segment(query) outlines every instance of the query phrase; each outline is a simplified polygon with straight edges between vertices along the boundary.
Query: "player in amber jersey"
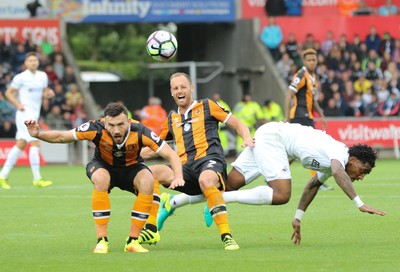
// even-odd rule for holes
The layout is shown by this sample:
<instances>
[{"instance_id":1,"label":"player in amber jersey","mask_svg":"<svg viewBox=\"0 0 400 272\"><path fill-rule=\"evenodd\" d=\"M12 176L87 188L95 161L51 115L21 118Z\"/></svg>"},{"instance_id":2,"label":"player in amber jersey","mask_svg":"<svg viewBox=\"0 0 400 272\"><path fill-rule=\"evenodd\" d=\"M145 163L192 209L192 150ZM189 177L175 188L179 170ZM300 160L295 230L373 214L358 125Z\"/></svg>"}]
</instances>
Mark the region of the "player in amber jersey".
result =
<instances>
[{"instance_id":1,"label":"player in amber jersey","mask_svg":"<svg viewBox=\"0 0 400 272\"><path fill-rule=\"evenodd\" d=\"M86 173L95 187L92 193L92 208L98 241L93 253L108 253L108 247L107 228L111 210L110 205L109 194L114 187L136 194L137 198L132 207L130 235L127 240L124 250L131 252L147 252L148 250L142 247L139 240L139 236L146 220L150 220L149 216L154 202L159 204L160 198L156 193L152 174L140 156L140 152L143 147L148 147L169 161L172 167L172 183L180 186L184 184L182 176L182 166L179 158L171 148L153 132L138 122L128 118L128 112L125 106L119 103L110 103L105 109L103 119L87 122L74 129L67 131L40 131L37 121L28 119L25 123L31 136L50 143L66 143L85 140L92 141L96 146L95 154L86 167Z\"/></svg>"},{"instance_id":2,"label":"player in amber jersey","mask_svg":"<svg viewBox=\"0 0 400 272\"><path fill-rule=\"evenodd\" d=\"M177 113L170 113L160 136L163 140L172 135L177 148L177 152L183 164L183 170L185 185L181 186L170 185L173 175L171 169L163 165L151 166L152 173L163 185L190 195L203 194L207 201L208 206L215 215L214 219L218 227L226 250L236 250L240 248L231 235L226 206L221 194L226 178L226 164L218 134L218 123L224 123L236 130L243 139L246 146L254 146L254 141L251 136L248 128L229 112L210 99L194 100L193 96L194 86L186 73L174 73L170 79L171 94L178 107ZM159 218L166 219L173 211L170 206L169 194L162 194L161 199ZM158 224L159 230L163 227Z\"/></svg>"}]
</instances>

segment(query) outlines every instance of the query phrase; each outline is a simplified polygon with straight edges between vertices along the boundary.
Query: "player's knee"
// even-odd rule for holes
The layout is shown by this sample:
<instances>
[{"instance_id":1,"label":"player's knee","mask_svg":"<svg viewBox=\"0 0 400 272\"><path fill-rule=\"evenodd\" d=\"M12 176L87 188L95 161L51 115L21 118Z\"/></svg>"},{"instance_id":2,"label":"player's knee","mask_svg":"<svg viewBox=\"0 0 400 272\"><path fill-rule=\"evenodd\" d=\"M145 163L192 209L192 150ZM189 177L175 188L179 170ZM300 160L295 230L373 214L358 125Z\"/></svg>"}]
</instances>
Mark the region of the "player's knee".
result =
<instances>
[{"instance_id":1,"label":"player's knee","mask_svg":"<svg viewBox=\"0 0 400 272\"><path fill-rule=\"evenodd\" d=\"M289 201L291 197L290 193L286 193L278 192L274 191L273 196L272 204L275 205L283 205L289 202Z\"/></svg>"}]
</instances>

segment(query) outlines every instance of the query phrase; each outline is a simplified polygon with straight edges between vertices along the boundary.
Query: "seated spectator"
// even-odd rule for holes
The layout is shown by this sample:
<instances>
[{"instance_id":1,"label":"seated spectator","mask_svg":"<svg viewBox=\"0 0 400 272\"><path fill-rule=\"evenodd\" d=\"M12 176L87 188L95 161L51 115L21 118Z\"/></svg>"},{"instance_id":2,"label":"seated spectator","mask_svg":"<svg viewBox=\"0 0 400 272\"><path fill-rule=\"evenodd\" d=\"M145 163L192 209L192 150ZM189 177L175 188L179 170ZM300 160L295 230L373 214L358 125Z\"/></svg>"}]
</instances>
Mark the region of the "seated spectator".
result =
<instances>
[{"instance_id":1,"label":"seated spectator","mask_svg":"<svg viewBox=\"0 0 400 272\"><path fill-rule=\"evenodd\" d=\"M352 16L353 12L357 9L359 8L359 4L358 0L337 0L337 6L339 10L339 14L344 17L348 17Z\"/></svg>"},{"instance_id":2,"label":"seated spectator","mask_svg":"<svg viewBox=\"0 0 400 272\"><path fill-rule=\"evenodd\" d=\"M338 43L338 46L341 51L342 54L346 52L350 52L351 48L351 47L348 41L347 36L347 35L343 33L343 34L340 35Z\"/></svg>"},{"instance_id":3,"label":"seated spectator","mask_svg":"<svg viewBox=\"0 0 400 272\"><path fill-rule=\"evenodd\" d=\"M398 13L398 8L394 5L393 5L391 0L386 0L386 1L385 5L380 6L378 9L378 14L382 16L386 16L395 15Z\"/></svg>"},{"instance_id":4,"label":"seated spectator","mask_svg":"<svg viewBox=\"0 0 400 272\"><path fill-rule=\"evenodd\" d=\"M353 83L354 82L359 79L362 74L364 74L364 73L361 68L361 65L359 61L355 61L357 62L354 62L351 68L350 75L350 79Z\"/></svg>"},{"instance_id":5,"label":"seated spectator","mask_svg":"<svg viewBox=\"0 0 400 272\"><path fill-rule=\"evenodd\" d=\"M364 117L365 116L371 117L379 115L378 114L378 107L379 105L376 94L372 92L370 101L367 105L367 103L363 104L364 113Z\"/></svg>"},{"instance_id":6,"label":"seated spectator","mask_svg":"<svg viewBox=\"0 0 400 272\"><path fill-rule=\"evenodd\" d=\"M57 75L58 78L62 81L64 74L65 63L64 62L64 58L62 54L55 54L54 56L54 60L52 64L53 66L54 71Z\"/></svg>"},{"instance_id":7,"label":"seated spectator","mask_svg":"<svg viewBox=\"0 0 400 272\"><path fill-rule=\"evenodd\" d=\"M378 106L378 114L381 116L389 117L390 116L398 116L400 109L400 100L397 98L395 93L391 93L389 97L383 102Z\"/></svg>"},{"instance_id":8,"label":"seated spectator","mask_svg":"<svg viewBox=\"0 0 400 272\"><path fill-rule=\"evenodd\" d=\"M380 45L381 43L381 39L379 35L378 33L377 35L376 28L371 26L369 34L366 37L365 42L367 47L367 51L369 51L372 49L376 51L374 52L379 52Z\"/></svg>"},{"instance_id":9,"label":"seated spectator","mask_svg":"<svg viewBox=\"0 0 400 272\"><path fill-rule=\"evenodd\" d=\"M77 127L82 124L89 121L89 118L86 112L83 107L82 105L76 107L74 112L75 113L71 114L71 120L73 127Z\"/></svg>"},{"instance_id":10,"label":"seated spectator","mask_svg":"<svg viewBox=\"0 0 400 272\"><path fill-rule=\"evenodd\" d=\"M54 45L50 42L48 40L46 37L44 37L40 45L42 54L46 54L44 55L49 56L51 53L52 55Z\"/></svg>"},{"instance_id":11,"label":"seated spectator","mask_svg":"<svg viewBox=\"0 0 400 272\"><path fill-rule=\"evenodd\" d=\"M83 104L83 98L81 93L79 92L77 84L73 83L69 85L67 93L65 95L66 101L68 101L68 105L69 105L74 109L79 106L82 106Z\"/></svg>"},{"instance_id":12,"label":"seated spectator","mask_svg":"<svg viewBox=\"0 0 400 272\"><path fill-rule=\"evenodd\" d=\"M393 78L399 74L399 69L398 71L397 65L394 61L390 61L387 66L387 68L383 73L383 78L388 82L390 82ZM396 84L397 86L397 83Z\"/></svg>"},{"instance_id":13,"label":"seated spectator","mask_svg":"<svg viewBox=\"0 0 400 272\"><path fill-rule=\"evenodd\" d=\"M308 33L306 36L305 42L303 44L302 49L305 50L310 48L314 49L315 42L314 37L315 36L311 33Z\"/></svg>"},{"instance_id":14,"label":"seated spectator","mask_svg":"<svg viewBox=\"0 0 400 272\"><path fill-rule=\"evenodd\" d=\"M286 15L289 16L301 16L302 14L302 0L285 0L286 11Z\"/></svg>"},{"instance_id":15,"label":"seated spectator","mask_svg":"<svg viewBox=\"0 0 400 272\"><path fill-rule=\"evenodd\" d=\"M333 97L328 100L328 102L326 108L324 108L324 115L327 117L337 117L342 116L342 112L340 110L336 105L336 102L334 98Z\"/></svg>"},{"instance_id":16,"label":"seated spectator","mask_svg":"<svg viewBox=\"0 0 400 272\"><path fill-rule=\"evenodd\" d=\"M62 108L62 107L65 103L65 97L64 90L63 86L59 83L56 83L53 88L54 92L54 96L51 100L50 103L51 107L55 105L57 105Z\"/></svg>"},{"instance_id":17,"label":"seated spectator","mask_svg":"<svg viewBox=\"0 0 400 272\"><path fill-rule=\"evenodd\" d=\"M380 82L379 83L376 87L375 91L377 95L378 103L382 103L383 102L390 96L390 92L388 89L388 82L385 81L387 80L382 79L378 81Z\"/></svg>"},{"instance_id":18,"label":"seated spectator","mask_svg":"<svg viewBox=\"0 0 400 272\"><path fill-rule=\"evenodd\" d=\"M385 32L383 36L383 38L380 45L380 49L379 51L380 55L382 55L386 52L390 53L391 55L394 49L395 41L391 36L389 32Z\"/></svg>"},{"instance_id":19,"label":"seated spectator","mask_svg":"<svg viewBox=\"0 0 400 272\"><path fill-rule=\"evenodd\" d=\"M286 49L286 51L289 55L291 59L295 62L296 62L296 58L297 59L301 58L298 56L300 56L298 52L299 52L299 47L297 42L296 37L294 33L289 33L287 42L285 43Z\"/></svg>"},{"instance_id":20,"label":"seated spectator","mask_svg":"<svg viewBox=\"0 0 400 272\"><path fill-rule=\"evenodd\" d=\"M383 78L383 75L381 69L377 68L376 69L375 62L370 61L372 62L368 62L367 66L367 70L365 74L367 79L371 81L375 81L375 80Z\"/></svg>"},{"instance_id":21,"label":"seated spectator","mask_svg":"<svg viewBox=\"0 0 400 272\"><path fill-rule=\"evenodd\" d=\"M29 32L26 34L24 46L25 48L25 52L36 52L37 50L37 46L34 42L32 36L33 35Z\"/></svg>"},{"instance_id":22,"label":"seated spectator","mask_svg":"<svg viewBox=\"0 0 400 272\"><path fill-rule=\"evenodd\" d=\"M274 121L282 121L284 120L284 116L283 111L280 105L274 101L270 100L266 100L262 108L263 115L263 119L267 122Z\"/></svg>"},{"instance_id":23,"label":"seated spectator","mask_svg":"<svg viewBox=\"0 0 400 272\"><path fill-rule=\"evenodd\" d=\"M60 82L60 80L54 70L53 66L50 64L49 64L45 67L44 72L47 74L49 82L49 85L52 89L54 86L54 85Z\"/></svg>"},{"instance_id":24,"label":"seated spectator","mask_svg":"<svg viewBox=\"0 0 400 272\"><path fill-rule=\"evenodd\" d=\"M393 62L390 53L386 52L384 52L383 55L381 65L381 67L380 67L383 73L387 70L390 63Z\"/></svg>"},{"instance_id":25,"label":"seated spectator","mask_svg":"<svg viewBox=\"0 0 400 272\"><path fill-rule=\"evenodd\" d=\"M360 16L371 15L375 13L375 10L367 5L364 0L359 0L359 7L353 11L353 16Z\"/></svg>"},{"instance_id":26,"label":"seated spectator","mask_svg":"<svg viewBox=\"0 0 400 272\"><path fill-rule=\"evenodd\" d=\"M288 53L284 53L281 58L276 64L276 67L279 73L283 78L287 78L289 74L291 67L293 64L294 63L292 59L291 60Z\"/></svg>"},{"instance_id":27,"label":"seated spectator","mask_svg":"<svg viewBox=\"0 0 400 272\"><path fill-rule=\"evenodd\" d=\"M360 75L359 79L354 82L353 87L355 92L361 95L361 94L366 93L369 88L372 88L372 82L367 79L366 78L365 74L364 73Z\"/></svg>"},{"instance_id":28,"label":"seated spectator","mask_svg":"<svg viewBox=\"0 0 400 272\"><path fill-rule=\"evenodd\" d=\"M335 40L334 40L332 31L327 31L326 35L326 39L321 43L321 51L324 56L328 56L329 53L332 47L335 43Z\"/></svg>"},{"instance_id":29,"label":"seated spectator","mask_svg":"<svg viewBox=\"0 0 400 272\"><path fill-rule=\"evenodd\" d=\"M0 122L2 122L5 120L13 121L14 119L15 109L5 97L3 92L0 91Z\"/></svg>"},{"instance_id":30,"label":"seated spectator","mask_svg":"<svg viewBox=\"0 0 400 272\"><path fill-rule=\"evenodd\" d=\"M354 112L352 108L350 108L349 104L346 99L343 98L339 92L337 92L333 94L333 98L335 102L337 108L339 108L342 117L343 116L354 116Z\"/></svg>"},{"instance_id":31,"label":"seated spectator","mask_svg":"<svg viewBox=\"0 0 400 272\"><path fill-rule=\"evenodd\" d=\"M2 124L0 124L0 138L15 138L17 129L15 124L9 120L6 119L2 121Z\"/></svg>"},{"instance_id":32,"label":"seated spectator","mask_svg":"<svg viewBox=\"0 0 400 272\"><path fill-rule=\"evenodd\" d=\"M260 36L260 39L267 49L268 49L275 61L277 61L279 56L279 52L278 48L283 39L283 37L281 29L278 25L275 24L275 19L271 15L268 19L268 25L264 27Z\"/></svg>"},{"instance_id":33,"label":"seated spectator","mask_svg":"<svg viewBox=\"0 0 400 272\"><path fill-rule=\"evenodd\" d=\"M64 120L62 114L61 108L57 105L54 105L46 116L44 120L45 122L51 130L63 130L65 126L64 125Z\"/></svg>"},{"instance_id":34,"label":"seated spectator","mask_svg":"<svg viewBox=\"0 0 400 272\"><path fill-rule=\"evenodd\" d=\"M360 53L361 40L359 34L355 33L353 36L353 42L349 44L348 45L348 49L351 53L355 53L357 56L358 57Z\"/></svg>"},{"instance_id":35,"label":"seated spectator","mask_svg":"<svg viewBox=\"0 0 400 272\"><path fill-rule=\"evenodd\" d=\"M76 80L74 71L72 66L68 65L66 65L64 69L64 72L63 77L61 82L65 89L66 85L67 86L72 83L76 83Z\"/></svg>"},{"instance_id":36,"label":"seated spectator","mask_svg":"<svg viewBox=\"0 0 400 272\"><path fill-rule=\"evenodd\" d=\"M368 68L368 63L370 62L374 62L376 68L380 68L381 64L381 58L380 58L375 50L371 49L368 54L368 57L364 58L362 61L361 65L361 69L365 72L367 72Z\"/></svg>"}]
</instances>

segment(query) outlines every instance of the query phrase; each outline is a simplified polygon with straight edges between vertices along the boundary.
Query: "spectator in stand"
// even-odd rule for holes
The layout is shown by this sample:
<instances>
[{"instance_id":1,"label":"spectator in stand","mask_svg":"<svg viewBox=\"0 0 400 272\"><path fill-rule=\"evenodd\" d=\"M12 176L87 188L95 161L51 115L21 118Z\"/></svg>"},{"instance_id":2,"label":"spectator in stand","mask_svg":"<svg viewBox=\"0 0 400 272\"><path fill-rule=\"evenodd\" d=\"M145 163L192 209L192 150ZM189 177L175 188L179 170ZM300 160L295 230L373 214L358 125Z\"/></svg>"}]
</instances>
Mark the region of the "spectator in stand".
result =
<instances>
[{"instance_id":1,"label":"spectator in stand","mask_svg":"<svg viewBox=\"0 0 400 272\"><path fill-rule=\"evenodd\" d=\"M391 93L395 93L398 98L400 98L400 83L399 78L398 80L399 74L397 73L395 74L394 74L392 78L388 83L388 89Z\"/></svg>"},{"instance_id":2,"label":"spectator in stand","mask_svg":"<svg viewBox=\"0 0 400 272\"><path fill-rule=\"evenodd\" d=\"M32 36L33 35L29 32L26 34L24 46L25 48L25 52L36 52L37 50L37 46L34 42Z\"/></svg>"},{"instance_id":3,"label":"spectator in stand","mask_svg":"<svg viewBox=\"0 0 400 272\"><path fill-rule=\"evenodd\" d=\"M65 87L72 83L76 83L76 80L74 71L72 66L68 65L66 65L64 69L64 72L62 80L62 85Z\"/></svg>"},{"instance_id":4,"label":"spectator in stand","mask_svg":"<svg viewBox=\"0 0 400 272\"><path fill-rule=\"evenodd\" d=\"M376 51L374 52L379 52L380 45L381 43L381 39L379 35L378 33L377 35L376 28L373 26L372 26L369 33L366 37L365 42L367 47L367 51L369 51L372 49Z\"/></svg>"},{"instance_id":5,"label":"spectator in stand","mask_svg":"<svg viewBox=\"0 0 400 272\"><path fill-rule=\"evenodd\" d=\"M162 130L164 122L165 121L167 117L167 113L163 107L161 106L162 102L160 98L156 97L150 97L148 100L148 105L147 105L141 109L139 113L140 121L143 125L149 128L158 135L159 135Z\"/></svg>"},{"instance_id":6,"label":"spectator in stand","mask_svg":"<svg viewBox=\"0 0 400 272\"><path fill-rule=\"evenodd\" d=\"M339 64L341 60L342 56L341 50L339 49L338 44L334 44L327 57L326 58L326 62L328 69L337 71L339 68Z\"/></svg>"},{"instance_id":7,"label":"spectator in stand","mask_svg":"<svg viewBox=\"0 0 400 272\"><path fill-rule=\"evenodd\" d=\"M378 114L381 116L387 117L392 116L398 116L398 115L400 111L400 102L395 93L392 92L388 98L382 103L378 106Z\"/></svg>"},{"instance_id":8,"label":"spectator in stand","mask_svg":"<svg viewBox=\"0 0 400 272\"><path fill-rule=\"evenodd\" d=\"M357 56L357 58L360 54L360 47L362 42L361 41L359 34L355 33L353 36L353 42L348 44L348 49L351 53L355 53Z\"/></svg>"},{"instance_id":9,"label":"spectator in stand","mask_svg":"<svg viewBox=\"0 0 400 272\"><path fill-rule=\"evenodd\" d=\"M360 45L360 50L358 54L358 59L361 61L366 58L367 58L369 53L368 52L367 46L366 43L362 42Z\"/></svg>"},{"instance_id":10,"label":"spectator in stand","mask_svg":"<svg viewBox=\"0 0 400 272\"><path fill-rule=\"evenodd\" d=\"M64 58L62 54L55 54L53 63L52 63L54 70L54 71L57 75L58 78L62 81L64 75L64 71L65 67Z\"/></svg>"},{"instance_id":11,"label":"spectator in stand","mask_svg":"<svg viewBox=\"0 0 400 272\"><path fill-rule=\"evenodd\" d=\"M384 52L383 55L381 65L380 67L383 73L387 70L390 63L393 62L392 59L392 58L389 52Z\"/></svg>"},{"instance_id":12,"label":"spectator in stand","mask_svg":"<svg viewBox=\"0 0 400 272\"><path fill-rule=\"evenodd\" d=\"M375 62L371 61L372 62L368 62L367 66L367 70L365 74L366 74L366 79L371 81L375 81L375 80L383 78L383 75L381 69L377 68L376 69Z\"/></svg>"},{"instance_id":13,"label":"spectator in stand","mask_svg":"<svg viewBox=\"0 0 400 272\"><path fill-rule=\"evenodd\" d=\"M362 16L371 15L375 13L375 10L367 5L364 0L359 0L359 7L355 10L354 10L352 15L355 16Z\"/></svg>"},{"instance_id":14,"label":"spectator in stand","mask_svg":"<svg viewBox=\"0 0 400 272\"><path fill-rule=\"evenodd\" d=\"M350 113L352 114L349 114L350 109L352 111L350 107L349 107L348 103L342 96L339 92L337 92L333 94L333 98L335 102L337 108L339 108L342 117L343 116L352 116L353 114L353 112Z\"/></svg>"},{"instance_id":15,"label":"spectator in stand","mask_svg":"<svg viewBox=\"0 0 400 272\"><path fill-rule=\"evenodd\" d=\"M49 84L53 89L54 85L60 82L60 80L55 72L53 67L52 64L48 64L45 68L44 71L47 75L49 80Z\"/></svg>"},{"instance_id":16,"label":"spectator in stand","mask_svg":"<svg viewBox=\"0 0 400 272\"><path fill-rule=\"evenodd\" d=\"M380 68L381 64L381 60L377 53L377 52L379 52L372 49L369 52L368 57L367 57L362 60L361 67L364 72L367 72L368 70L368 63L370 62L374 62L376 68Z\"/></svg>"},{"instance_id":17,"label":"spectator in stand","mask_svg":"<svg viewBox=\"0 0 400 272\"><path fill-rule=\"evenodd\" d=\"M339 10L340 15L344 17L348 17L352 16L353 12L357 9L359 8L359 0L337 0L337 6Z\"/></svg>"},{"instance_id":18,"label":"spectator in stand","mask_svg":"<svg viewBox=\"0 0 400 272\"><path fill-rule=\"evenodd\" d=\"M5 97L3 92L0 91L0 122L4 122L2 121L7 120L13 121L15 119L14 114L15 116L15 109L9 102Z\"/></svg>"},{"instance_id":19,"label":"spectator in stand","mask_svg":"<svg viewBox=\"0 0 400 272\"><path fill-rule=\"evenodd\" d=\"M42 40L42 41L40 45L43 55L44 53L46 56L50 56L52 53L54 49L54 45L48 41L48 40L45 36Z\"/></svg>"},{"instance_id":20,"label":"spectator in stand","mask_svg":"<svg viewBox=\"0 0 400 272\"><path fill-rule=\"evenodd\" d=\"M279 73L282 77L286 79L288 76L290 72L291 67L293 64L294 63L292 59L291 60L288 53L284 53L278 62L276 63L276 67Z\"/></svg>"},{"instance_id":21,"label":"spectator in stand","mask_svg":"<svg viewBox=\"0 0 400 272\"><path fill-rule=\"evenodd\" d=\"M350 79L353 83L354 82L359 79L362 74L364 74L364 73L361 68L361 65L359 61L355 61L352 66L351 68L350 75Z\"/></svg>"},{"instance_id":22,"label":"spectator in stand","mask_svg":"<svg viewBox=\"0 0 400 272\"><path fill-rule=\"evenodd\" d=\"M394 61L390 61L387 66L387 69L383 72L383 76L386 81L389 82L397 75L399 74L399 69L398 71L397 65Z\"/></svg>"},{"instance_id":23,"label":"spectator in stand","mask_svg":"<svg viewBox=\"0 0 400 272\"><path fill-rule=\"evenodd\" d=\"M333 37L333 32L329 30L326 34L326 39L322 42L321 47L322 54L325 56L328 56L329 53L335 43L335 41Z\"/></svg>"},{"instance_id":24,"label":"spectator in stand","mask_svg":"<svg viewBox=\"0 0 400 272\"><path fill-rule=\"evenodd\" d=\"M308 33L306 36L305 42L303 44L302 48L303 50L310 49L310 48L313 49L315 44L314 35L312 33Z\"/></svg>"},{"instance_id":25,"label":"spectator in stand","mask_svg":"<svg viewBox=\"0 0 400 272\"><path fill-rule=\"evenodd\" d=\"M14 74L18 73L22 71L21 69L26 57L26 53L25 48L23 43L19 43L16 48L16 55L15 53L14 58L12 61L12 65L13 69L12 69Z\"/></svg>"},{"instance_id":26,"label":"spectator in stand","mask_svg":"<svg viewBox=\"0 0 400 272\"><path fill-rule=\"evenodd\" d=\"M81 93L79 92L77 84L73 83L68 86L68 90L66 94L65 95L66 101L68 101L68 104L74 109L78 107L83 105L83 98Z\"/></svg>"},{"instance_id":27,"label":"spectator in stand","mask_svg":"<svg viewBox=\"0 0 400 272\"><path fill-rule=\"evenodd\" d=\"M363 104L364 112L364 116L371 117L377 116L378 115L377 111L378 112L379 103L378 103L376 94L373 91L371 94L371 98L369 103L367 103Z\"/></svg>"},{"instance_id":28,"label":"spectator in stand","mask_svg":"<svg viewBox=\"0 0 400 272\"><path fill-rule=\"evenodd\" d=\"M383 36L383 38L380 45L380 49L379 51L380 55L382 55L386 52L390 54L393 52L394 48L395 41L394 40L391 36L389 32L385 32Z\"/></svg>"},{"instance_id":29,"label":"spectator in stand","mask_svg":"<svg viewBox=\"0 0 400 272\"><path fill-rule=\"evenodd\" d=\"M285 0L266 0L265 6L265 10L268 16L282 16L286 15L286 9Z\"/></svg>"},{"instance_id":30,"label":"spectator in stand","mask_svg":"<svg viewBox=\"0 0 400 272\"><path fill-rule=\"evenodd\" d=\"M52 105L50 112L47 114L45 119L44 120L45 122L51 130L63 130L65 126L64 125L64 120L63 118L61 109L58 105L54 105L53 107Z\"/></svg>"},{"instance_id":31,"label":"spectator in stand","mask_svg":"<svg viewBox=\"0 0 400 272\"><path fill-rule=\"evenodd\" d=\"M301 16L302 14L302 0L285 0L286 11L286 15L289 16Z\"/></svg>"},{"instance_id":32,"label":"spectator in stand","mask_svg":"<svg viewBox=\"0 0 400 272\"><path fill-rule=\"evenodd\" d=\"M279 48L278 48L283 39L283 37L281 29L277 24L276 26L275 20L273 16L269 16L271 17L268 17L268 25L264 27L260 36L260 39L267 49L268 49L272 56L275 61L277 61L279 57Z\"/></svg>"},{"instance_id":33,"label":"spectator in stand","mask_svg":"<svg viewBox=\"0 0 400 272\"><path fill-rule=\"evenodd\" d=\"M17 129L15 123L7 119L6 119L2 121L0 127L0 138L15 138L16 133Z\"/></svg>"},{"instance_id":34,"label":"spectator in stand","mask_svg":"<svg viewBox=\"0 0 400 272\"><path fill-rule=\"evenodd\" d=\"M390 96L390 92L388 89L388 83L386 80L382 79L381 79L376 87L377 89L375 90L377 95L378 103L382 103L383 102Z\"/></svg>"},{"instance_id":35,"label":"spectator in stand","mask_svg":"<svg viewBox=\"0 0 400 272\"><path fill-rule=\"evenodd\" d=\"M264 122L277 121L282 121L284 120L284 116L283 111L280 105L274 101L268 99L268 100L265 101L263 106L262 109L263 115L263 119L266 121Z\"/></svg>"},{"instance_id":36,"label":"spectator in stand","mask_svg":"<svg viewBox=\"0 0 400 272\"><path fill-rule=\"evenodd\" d=\"M386 1L385 5L380 6L378 9L378 14L382 16L387 16L394 15L398 14L398 8L394 5L393 5L391 0L386 0Z\"/></svg>"},{"instance_id":37,"label":"spectator in stand","mask_svg":"<svg viewBox=\"0 0 400 272\"><path fill-rule=\"evenodd\" d=\"M394 61L397 63L399 70L400 68L400 39L396 39L395 42L393 52L392 54L393 60Z\"/></svg>"},{"instance_id":38,"label":"spectator in stand","mask_svg":"<svg viewBox=\"0 0 400 272\"><path fill-rule=\"evenodd\" d=\"M38 56L40 61L40 65L39 68L43 70L45 70L45 67L49 65L51 65L51 61L49 57L45 54L40 54L42 55Z\"/></svg>"},{"instance_id":39,"label":"spectator in stand","mask_svg":"<svg viewBox=\"0 0 400 272\"><path fill-rule=\"evenodd\" d=\"M364 73L360 75L359 79L354 82L353 88L355 92L360 94L366 93L369 88L372 88L372 82L367 79L365 74Z\"/></svg>"},{"instance_id":40,"label":"spectator in stand","mask_svg":"<svg viewBox=\"0 0 400 272\"><path fill-rule=\"evenodd\" d=\"M75 107L74 113L71 114L71 120L73 127L76 127L84 123L89 121L89 118L87 114L82 105L78 105L80 106Z\"/></svg>"},{"instance_id":41,"label":"spectator in stand","mask_svg":"<svg viewBox=\"0 0 400 272\"><path fill-rule=\"evenodd\" d=\"M337 107L335 99L333 97L328 100L327 106L328 107L324 108L324 115L327 117L338 117L342 116L342 114L339 108Z\"/></svg>"}]
</instances>

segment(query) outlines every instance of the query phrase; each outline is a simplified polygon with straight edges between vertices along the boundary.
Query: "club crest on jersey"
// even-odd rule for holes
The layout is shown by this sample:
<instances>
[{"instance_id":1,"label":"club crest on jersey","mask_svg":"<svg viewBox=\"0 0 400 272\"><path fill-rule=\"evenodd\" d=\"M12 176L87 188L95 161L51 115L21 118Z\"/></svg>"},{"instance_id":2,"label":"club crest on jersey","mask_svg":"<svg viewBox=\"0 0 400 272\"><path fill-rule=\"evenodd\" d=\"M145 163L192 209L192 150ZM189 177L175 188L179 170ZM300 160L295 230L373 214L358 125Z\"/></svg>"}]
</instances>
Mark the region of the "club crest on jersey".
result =
<instances>
[{"instance_id":1,"label":"club crest on jersey","mask_svg":"<svg viewBox=\"0 0 400 272\"><path fill-rule=\"evenodd\" d=\"M191 126L191 124L189 123L185 123L184 126L184 131L186 131L186 132L190 130Z\"/></svg>"},{"instance_id":2,"label":"club crest on jersey","mask_svg":"<svg viewBox=\"0 0 400 272\"><path fill-rule=\"evenodd\" d=\"M114 152L114 154L115 157L120 157L124 156L124 152L122 151L118 151Z\"/></svg>"},{"instance_id":3,"label":"club crest on jersey","mask_svg":"<svg viewBox=\"0 0 400 272\"><path fill-rule=\"evenodd\" d=\"M90 125L87 121L86 123L81 124L78 128L78 131L87 131L89 129Z\"/></svg>"},{"instance_id":4,"label":"club crest on jersey","mask_svg":"<svg viewBox=\"0 0 400 272\"><path fill-rule=\"evenodd\" d=\"M194 113L196 115L202 114L201 113L201 109L196 109Z\"/></svg>"},{"instance_id":5,"label":"club crest on jersey","mask_svg":"<svg viewBox=\"0 0 400 272\"><path fill-rule=\"evenodd\" d=\"M151 137L157 144L160 140L160 137L153 132L151 132Z\"/></svg>"},{"instance_id":6,"label":"club crest on jersey","mask_svg":"<svg viewBox=\"0 0 400 272\"><path fill-rule=\"evenodd\" d=\"M319 169L320 168L320 164L317 160L313 159L311 163L311 168L314 169Z\"/></svg>"},{"instance_id":7,"label":"club crest on jersey","mask_svg":"<svg viewBox=\"0 0 400 272\"><path fill-rule=\"evenodd\" d=\"M132 145L127 145L127 150L134 150L136 147L136 145L134 144Z\"/></svg>"}]
</instances>

